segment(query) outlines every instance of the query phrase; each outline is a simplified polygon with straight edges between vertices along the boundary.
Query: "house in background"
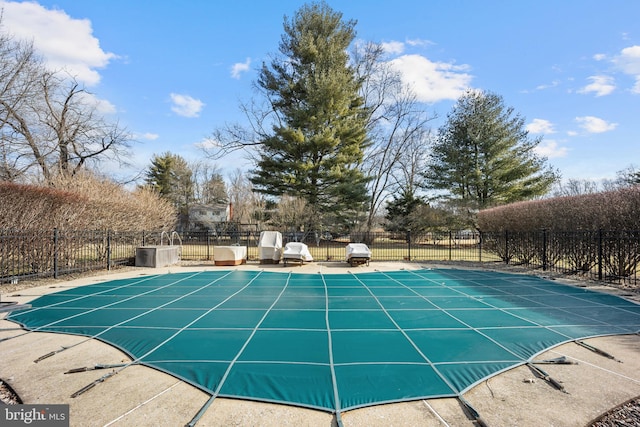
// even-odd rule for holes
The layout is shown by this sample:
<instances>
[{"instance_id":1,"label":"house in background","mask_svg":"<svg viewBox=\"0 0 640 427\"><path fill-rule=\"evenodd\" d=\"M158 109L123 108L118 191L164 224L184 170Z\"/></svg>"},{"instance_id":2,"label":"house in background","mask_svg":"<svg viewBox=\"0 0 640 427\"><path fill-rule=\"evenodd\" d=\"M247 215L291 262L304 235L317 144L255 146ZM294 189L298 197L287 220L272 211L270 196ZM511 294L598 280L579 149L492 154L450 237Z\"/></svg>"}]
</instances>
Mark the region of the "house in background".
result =
<instances>
[{"instance_id":1,"label":"house in background","mask_svg":"<svg viewBox=\"0 0 640 427\"><path fill-rule=\"evenodd\" d=\"M189 207L188 216L188 230L212 230L216 228L216 224L228 222L232 221L233 211L233 207L231 203L221 203L217 204L195 204Z\"/></svg>"}]
</instances>

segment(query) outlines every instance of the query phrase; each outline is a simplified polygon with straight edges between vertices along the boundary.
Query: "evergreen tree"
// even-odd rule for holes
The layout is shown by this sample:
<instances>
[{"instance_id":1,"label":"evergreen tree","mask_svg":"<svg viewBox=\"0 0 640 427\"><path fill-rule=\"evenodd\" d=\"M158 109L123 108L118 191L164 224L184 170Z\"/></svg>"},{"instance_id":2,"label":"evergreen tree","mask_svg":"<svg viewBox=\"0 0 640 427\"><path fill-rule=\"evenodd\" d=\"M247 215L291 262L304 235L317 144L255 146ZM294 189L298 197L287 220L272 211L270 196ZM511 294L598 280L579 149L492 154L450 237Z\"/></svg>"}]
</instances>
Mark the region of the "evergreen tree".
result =
<instances>
[{"instance_id":1,"label":"evergreen tree","mask_svg":"<svg viewBox=\"0 0 640 427\"><path fill-rule=\"evenodd\" d=\"M629 167L621 171L618 171L617 176L618 174L617 182L622 186L631 186L640 184L640 170L636 169L636 166L630 165Z\"/></svg>"},{"instance_id":2,"label":"evergreen tree","mask_svg":"<svg viewBox=\"0 0 640 427\"><path fill-rule=\"evenodd\" d=\"M444 191L451 200L465 203L468 208L480 209L496 205L531 199L546 194L558 177L557 172L545 165L546 159L537 155L534 150L542 139L530 139L526 130L524 120L509 107L505 107L502 98L496 94L477 91L468 91L457 101L444 126L440 129L433 147L430 167L424 174L426 187L433 190Z\"/></svg>"},{"instance_id":3,"label":"evergreen tree","mask_svg":"<svg viewBox=\"0 0 640 427\"><path fill-rule=\"evenodd\" d=\"M162 156L154 155L151 161L151 165L145 174L146 176L145 183L163 196L168 196L170 193L172 185L171 169L172 159L170 153L166 153Z\"/></svg>"},{"instance_id":4,"label":"evergreen tree","mask_svg":"<svg viewBox=\"0 0 640 427\"><path fill-rule=\"evenodd\" d=\"M203 203L228 203L229 198L227 193L226 184L223 177L219 174L213 174L203 185Z\"/></svg>"},{"instance_id":5,"label":"evergreen tree","mask_svg":"<svg viewBox=\"0 0 640 427\"><path fill-rule=\"evenodd\" d=\"M188 213L188 208L194 197L194 188L191 170L183 157L167 152L159 156L154 154L151 165L147 171L145 181L149 186L157 191L161 195L169 200L184 214Z\"/></svg>"},{"instance_id":6,"label":"evergreen tree","mask_svg":"<svg viewBox=\"0 0 640 427\"><path fill-rule=\"evenodd\" d=\"M413 213L421 206L426 205L426 204L421 198L417 197L411 191L402 191L400 195L394 196L392 200L388 201L386 208L387 212L385 216L386 221L385 228L387 231L398 232L402 232L409 231L414 229L411 219Z\"/></svg>"},{"instance_id":7,"label":"evergreen tree","mask_svg":"<svg viewBox=\"0 0 640 427\"><path fill-rule=\"evenodd\" d=\"M349 62L347 49L355 36L354 21L342 21L342 14L334 11L325 2L302 6L290 21L285 18L284 31L280 45L280 56L274 59L269 66L263 65L256 85L264 92L278 119L270 134L260 141L260 152L257 168L250 178L255 190L268 195L279 196L287 195L303 199L319 214L351 208L358 210L367 199L364 175L357 168L367 144L366 129L366 113L362 98L358 95L361 84Z\"/></svg>"}]
</instances>

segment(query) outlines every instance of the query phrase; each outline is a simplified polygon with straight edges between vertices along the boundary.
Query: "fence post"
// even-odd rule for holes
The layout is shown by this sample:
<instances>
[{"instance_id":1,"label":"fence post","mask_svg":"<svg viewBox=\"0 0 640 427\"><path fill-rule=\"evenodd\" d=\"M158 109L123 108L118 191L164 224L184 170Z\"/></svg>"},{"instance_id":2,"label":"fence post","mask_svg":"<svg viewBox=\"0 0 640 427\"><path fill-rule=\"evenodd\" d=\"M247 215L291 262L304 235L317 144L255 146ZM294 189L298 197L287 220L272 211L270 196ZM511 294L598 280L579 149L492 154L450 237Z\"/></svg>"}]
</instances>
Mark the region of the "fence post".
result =
<instances>
[{"instance_id":1,"label":"fence post","mask_svg":"<svg viewBox=\"0 0 640 427\"><path fill-rule=\"evenodd\" d=\"M411 232L409 229L407 232L408 254L408 261L411 261Z\"/></svg>"},{"instance_id":2,"label":"fence post","mask_svg":"<svg viewBox=\"0 0 640 427\"><path fill-rule=\"evenodd\" d=\"M603 276L603 242L602 229L598 229L598 234L598 280L602 280Z\"/></svg>"},{"instance_id":3,"label":"fence post","mask_svg":"<svg viewBox=\"0 0 640 427\"><path fill-rule=\"evenodd\" d=\"M204 233L206 233L206 242L207 248L206 259L209 260L210 260L210 231L208 230Z\"/></svg>"},{"instance_id":4,"label":"fence post","mask_svg":"<svg viewBox=\"0 0 640 427\"><path fill-rule=\"evenodd\" d=\"M483 235L482 231L479 231L478 236L479 240L478 245L479 250L478 253L478 261L481 262L482 262L482 245Z\"/></svg>"},{"instance_id":5,"label":"fence post","mask_svg":"<svg viewBox=\"0 0 640 427\"><path fill-rule=\"evenodd\" d=\"M543 234L543 249L542 257L543 271L547 271L547 265L548 261L547 256L547 231L548 230L544 229L542 230Z\"/></svg>"},{"instance_id":6,"label":"fence post","mask_svg":"<svg viewBox=\"0 0 640 427\"><path fill-rule=\"evenodd\" d=\"M245 238L246 256L245 262L248 262L249 260L249 243L250 233L249 231L245 231L241 233L243 233Z\"/></svg>"},{"instance_id":7,"label":"fence post","mask_svg":"<svg viewBox=\"0 0 640 427\"><path fill-rule=\"evenodd\" d=\"M58 248L59 238L58 229L54 227L53 240L53 246L54 244L53 253L53 268L54 278L58 278L59 273L58 266Z\"/></svg>"},{"instance_id":8,"label":"fence post","mask_svg":"<svg viewBox=\"0 0 640 427\"><path fill-rule=\"evenodd\" d=\"M504 256L506 265L507 264L509 264L509 246L508 244L509 234L508 230L505 230L505 256Z\"/></svg>"},{"instance_id":9,"label":"fence post","mask_svg":"<svg viewBox=\"0 0 640 427\"><path fill-rule=\"evenodd\" d=\"M326 251L326 259L328 262L331 258L330 259L329 246L329 242L332 240L327 240L329 241L325 241ZM259 258L259 253L258 255L258 260Z\"/></svg>"},{"instance_id":10,"label":"fence post","mask_svg":"<svg viewBox=\"0 0 640 427\"><path fill-rule=\"evenodd\" d=\"M107 249L106 253L107 271L111 271L111 230L107 230Z\"/></svg>"},{"instance_id":11,"label":"fence post","mask_svg":"<svg viewBox=\"0 0 640 427\"><path fill-rule=\"evenodd\" d=\"M448 260L451 261L452 259L452 232L453 231L449 230L449 251Z\"/></svg>"}]
</instances>

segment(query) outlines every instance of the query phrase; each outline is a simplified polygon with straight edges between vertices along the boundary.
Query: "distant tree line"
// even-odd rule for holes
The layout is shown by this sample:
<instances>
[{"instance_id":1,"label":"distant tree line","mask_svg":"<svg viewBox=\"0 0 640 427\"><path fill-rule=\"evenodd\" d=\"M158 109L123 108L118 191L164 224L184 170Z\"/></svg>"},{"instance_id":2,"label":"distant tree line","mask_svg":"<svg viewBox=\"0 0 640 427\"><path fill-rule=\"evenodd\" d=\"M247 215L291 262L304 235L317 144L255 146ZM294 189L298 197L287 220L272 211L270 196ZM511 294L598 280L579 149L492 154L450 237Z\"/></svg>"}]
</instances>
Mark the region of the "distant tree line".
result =
<instances>
[{"instance_id":1,"label":"distant tree line","mask_svg":"<svg viewBox=\"0 0 640 427\"><path fill-rule=\"evenodd\" d=\"M489 208L556 195L574 195L602 190L589 181L560 182L560 176L536 150L542 139L529 136L522 116L491 91L469 90L460 96L439 130L430 129L434 118L388 62L381 44L356 42L356 24L322 1L305 4L290 17L285 17L279 51L261 65L255 83L256 97L239 105L247 122L226 124L212 131L215 148L204 149L207 160L188 162L178 153L154 154L136 191L150 191L169 204L180 218L188 217L191 206L233 204L233 221L300 231L368 232L381 228L394 232L478 227L477 212ZM126 130L102 113L101 101L65 72L49 70L31 45L0 31L0 181L37 184L65 190L88 176L85 172L106 161L122 161L133 139ZM237 170L225 179L214 162L240 149L254 161L250 171ZM604 184L612 188L640 183L640 173L632 168L621 172L618 180Z\"/></svg>"}]
</instances>

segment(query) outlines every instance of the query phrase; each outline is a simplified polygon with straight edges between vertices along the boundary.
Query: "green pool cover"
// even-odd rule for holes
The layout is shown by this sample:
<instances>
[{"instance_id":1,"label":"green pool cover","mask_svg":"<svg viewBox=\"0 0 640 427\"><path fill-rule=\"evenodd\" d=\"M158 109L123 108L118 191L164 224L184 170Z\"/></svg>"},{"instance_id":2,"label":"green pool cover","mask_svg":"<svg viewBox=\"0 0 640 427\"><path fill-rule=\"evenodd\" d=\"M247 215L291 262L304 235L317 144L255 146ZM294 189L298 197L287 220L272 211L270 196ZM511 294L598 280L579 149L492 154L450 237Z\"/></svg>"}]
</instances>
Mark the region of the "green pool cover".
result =
<instances>
[{"instance_id":1,"label":"green pool cover","mask_svg":"<svg viewBox=\"0 0 640 427\"><path fill-rule=\"evenodd\" d=\"M13 313L9 318L31 330L86 335L113 344L130 355L136 364L152 367L176 376L215 396L281 402L333 412L382 403L459 395L483 379L532 360L539 352L565 342L593 336L636 333L640 328L640 306L618 297L529 276L482 271L426 269L352 274L295 274L272 272L225 270L149 276L83 286L34 299L31 310Z\"/></svg>"}]
</instances>

